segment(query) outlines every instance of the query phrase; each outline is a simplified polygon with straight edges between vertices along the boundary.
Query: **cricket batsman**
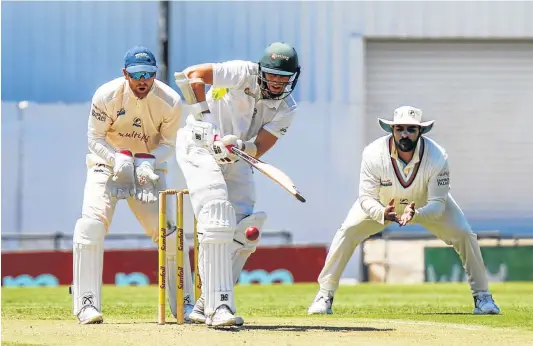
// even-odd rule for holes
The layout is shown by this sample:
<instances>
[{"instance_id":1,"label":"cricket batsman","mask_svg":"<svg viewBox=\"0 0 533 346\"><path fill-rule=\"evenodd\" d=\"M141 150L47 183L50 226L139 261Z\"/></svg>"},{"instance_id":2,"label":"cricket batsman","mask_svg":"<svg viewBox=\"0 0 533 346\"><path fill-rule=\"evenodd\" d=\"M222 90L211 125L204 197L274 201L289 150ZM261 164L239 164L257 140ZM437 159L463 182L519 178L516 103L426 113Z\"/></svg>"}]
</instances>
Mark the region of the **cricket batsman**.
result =
<instances>
[{"instance_id":1,"label":"cricket batsman","mask_svg":"<svg viewBox=\"0 0 533 346\"><path fill-rule=\"evenodd\" d=\"M356 247L368 237L383 230L388 224L395 222L402 226L409 224L420 224L456 250L468 276L474 302L474 314L499 314L500 310L494 301L488 289L488 281L476 234L473 233L462 211L449 192L451 175L446 151L434 141L425 136L433 127L434 121L422 122L422 110L409 106L401 106L394 111L393 121L379 119L380 127L390 134L377 139L366 147L363 152L360 176L359 197L351 208L345 220L334 236L323 268L318 278L320 289L308 310L308 314L332 314L332 306L335 292L339 285L339 279Z\"/></svg>"},{"instance_id":2,"label":"cricket batsman","mask_svg":"<svg viewBox=\"0 0 533 346\"><path fill-rule=\"evenodd\" d=\"M194 213L198 221L199 265L202 284L202 296L198 299L190 317L191 321L214 327L243 325L243 319L235 315L236 311L233 288L248 257L255 251L259 238L252 242L245 237L245 230L252 225L261 229L266 219L265 212L254 212L255 196L252 168L245 162L239 160L229 151L234 146L257 158L272 148L282 136L286 134L298 107L291 95L297 83L300 72L297 51L287 43L276 42L268 46L258 62L236 60L219 63L207 63L188 67L184 72L191 86L202 112L200 121L191 114L187 119L187 125L178 131L176 157L187 184ZM205 84L212 85L206 95Z\"/></svg>"},{"instance_id":3,"label":"cricket batsman","mask_svg":"<svg viewBox=\"0 0 533 346\"><path fill-rule=\"evenodd\" d=\"M73 239L73 283L71 289L73 300L73 312L81 324L103 323L101 291L103 269L104 239L111 224L116 204L120 200L126 200L131 210L153 242L158 243L158 191L166 189L167 161L175 155L176 134L180 123L182 108L180 95L167 85L155 79L157 68L155 56L148 48L137 46L126 52L122 77L113 80L99 87L93 97L88 122L88 136L87 173L81 217L75 224ZM176 273L176 231L175 206L170 199L167 205L167 291L172 312L176 317L176 277L171 273ZM189 258L185 255L185 320L192 310L192 281Z\"/></svg>"}]
</instances>

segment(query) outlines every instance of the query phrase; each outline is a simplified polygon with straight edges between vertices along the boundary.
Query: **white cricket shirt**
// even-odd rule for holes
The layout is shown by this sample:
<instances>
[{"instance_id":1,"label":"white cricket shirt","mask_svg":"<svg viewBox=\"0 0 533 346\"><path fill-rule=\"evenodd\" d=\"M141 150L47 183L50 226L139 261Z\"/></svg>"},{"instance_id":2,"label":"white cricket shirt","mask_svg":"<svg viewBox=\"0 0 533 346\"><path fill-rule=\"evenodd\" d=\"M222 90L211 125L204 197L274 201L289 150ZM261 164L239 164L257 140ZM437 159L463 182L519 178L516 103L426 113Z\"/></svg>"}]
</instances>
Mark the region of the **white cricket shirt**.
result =
<instances>
[{"instance_id":1,"label":"white cricket shirt","mask_svg":"<svg viewBox=\"0 0 533 346\"><path fill-rule=\"evenodd\" d=\"M216 124L222 135L233 134L245 142L255 137L261 128L263 128L278 138L287 133L296 112L297 105L291 95L282 100L260 99L260 89L257 81L258 77L258 63L236 60L213 64L213 84L205 97L212 114L204 120Z\"/></svg>"},{"instance_id":2,"label":"white cricket shirt","mask_svg":"<svg viewBox=\"0 0 533 346\"><path fill-rule=\"evenodd\" d=\"M398 215L402 214L406 206L411 202L415 202L415 215L412 222L418 222L436 220L442 215L450 189L450 173L446 151L434 141L423 136L419 140L412 160L406 165L399 159L394 145L392 136L388 135L375 140L364 149L360 176L359 199L362 209L373 219L384 225L384 213L385 207L391 199L395 199L395 210Z\"/></svg>"}]
</instances>

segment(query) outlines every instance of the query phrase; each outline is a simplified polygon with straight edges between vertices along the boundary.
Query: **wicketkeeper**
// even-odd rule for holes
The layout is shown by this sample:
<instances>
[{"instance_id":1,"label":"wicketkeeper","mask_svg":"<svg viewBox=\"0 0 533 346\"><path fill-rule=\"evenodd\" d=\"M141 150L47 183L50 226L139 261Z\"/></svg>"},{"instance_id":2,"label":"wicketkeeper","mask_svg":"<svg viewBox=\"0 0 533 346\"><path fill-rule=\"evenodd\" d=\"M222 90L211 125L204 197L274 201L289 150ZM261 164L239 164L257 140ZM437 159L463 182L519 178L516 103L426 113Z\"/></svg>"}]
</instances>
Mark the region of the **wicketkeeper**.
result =
<instances>
[{"instance_id":1,"label":"wicketkeeper","mask_svg":"<svg viewBox=\"0 0 533 346\"><path fill-rule=\"evenodd\" d=\"M93 97L88 122L88 135L87 174L81 218L76 222L73 239L73 312L81 324L101 323L103 319L101 306L102 302L102 283L104 239L110 227L116 204L121 199L127 200L129 206L149 237L156 243L158 242L158 191L167 188L166 178L168 161L175 153L176 133L179 127L182 109L179 94L165 84L155 79L157 68L155 56L148 48L134 47L126 53L122 77L113 80L99 87ZM176 235L175 200L171 197L167 205L167 291L172 312L176 317ZM186 255L184 262L185 308L185 320L192 310L192 280L189 259Z\"/></svg>"}]
</instances>

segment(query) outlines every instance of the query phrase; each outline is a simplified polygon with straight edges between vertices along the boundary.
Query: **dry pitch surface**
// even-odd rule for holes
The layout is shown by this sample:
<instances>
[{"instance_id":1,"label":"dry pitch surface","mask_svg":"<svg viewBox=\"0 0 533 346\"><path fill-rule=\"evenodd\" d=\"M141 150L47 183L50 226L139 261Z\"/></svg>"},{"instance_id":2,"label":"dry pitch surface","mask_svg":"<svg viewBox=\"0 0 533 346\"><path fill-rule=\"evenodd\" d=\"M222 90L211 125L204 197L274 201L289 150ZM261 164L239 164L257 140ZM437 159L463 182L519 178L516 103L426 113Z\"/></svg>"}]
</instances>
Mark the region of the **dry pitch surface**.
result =
<instances>
[{"instance_id":1,"label":"dry pitch surface","mask_svg":"<svg viewBox=\"0 0 533 346\"><path fill-rule=\"evenodd\" d=\"M270 286L240 286L236 289L239 312L246 320L245 326L238 330L213 330L199 325L176 325L172 317L168 315L169 324L160 327L156 323L157 291L155 287L119 287L107 286L103 288L104 325L79 326L71 314L71 300L66 287L52 288L2 288L2 345L174 345L335 345L339 344L378 345L409 345L415 343L422 345L533 345L533 284L506 283L490 285L494 295L504 313L498 316L471 316L472 302L467 284L387 285L373 285L343 286L339 289L334 306L334 316L306 316L306 309L316 292L316 285Z\"/></svg>"}]
</instances>

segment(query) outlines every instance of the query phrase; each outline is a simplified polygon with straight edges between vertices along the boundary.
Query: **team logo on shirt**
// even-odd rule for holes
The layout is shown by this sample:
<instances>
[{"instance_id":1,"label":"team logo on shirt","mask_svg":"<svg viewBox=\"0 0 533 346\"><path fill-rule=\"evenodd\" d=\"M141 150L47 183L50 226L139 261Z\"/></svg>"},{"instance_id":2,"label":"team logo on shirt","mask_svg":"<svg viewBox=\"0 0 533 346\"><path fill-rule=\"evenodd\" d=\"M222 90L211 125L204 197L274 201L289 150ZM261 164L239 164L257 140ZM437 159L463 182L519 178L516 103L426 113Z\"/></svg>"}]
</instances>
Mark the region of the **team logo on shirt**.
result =
<instances>
[{"instance_id":1,"label":"team logo on shirt","mask_svg":"<svg viewBox=\"0 0 533 346\"><path fill-rule=\"evenodd\" d=\"M125 110L126 109L122 108L117 112L117 117L121 117L120 116L125 114Z\"/></svg>"},{"instance_id":2,"label":"team logo on shirt","mask_svg":"<svg viewBox=\"0 0 533 346\"><path fill-rule=\"evenodd\" d=\"M132 125L136 127L140 127L142 126L142 122L140 118L137 117L133 119L133 123Z\"/></svg>"}]
</instances>

